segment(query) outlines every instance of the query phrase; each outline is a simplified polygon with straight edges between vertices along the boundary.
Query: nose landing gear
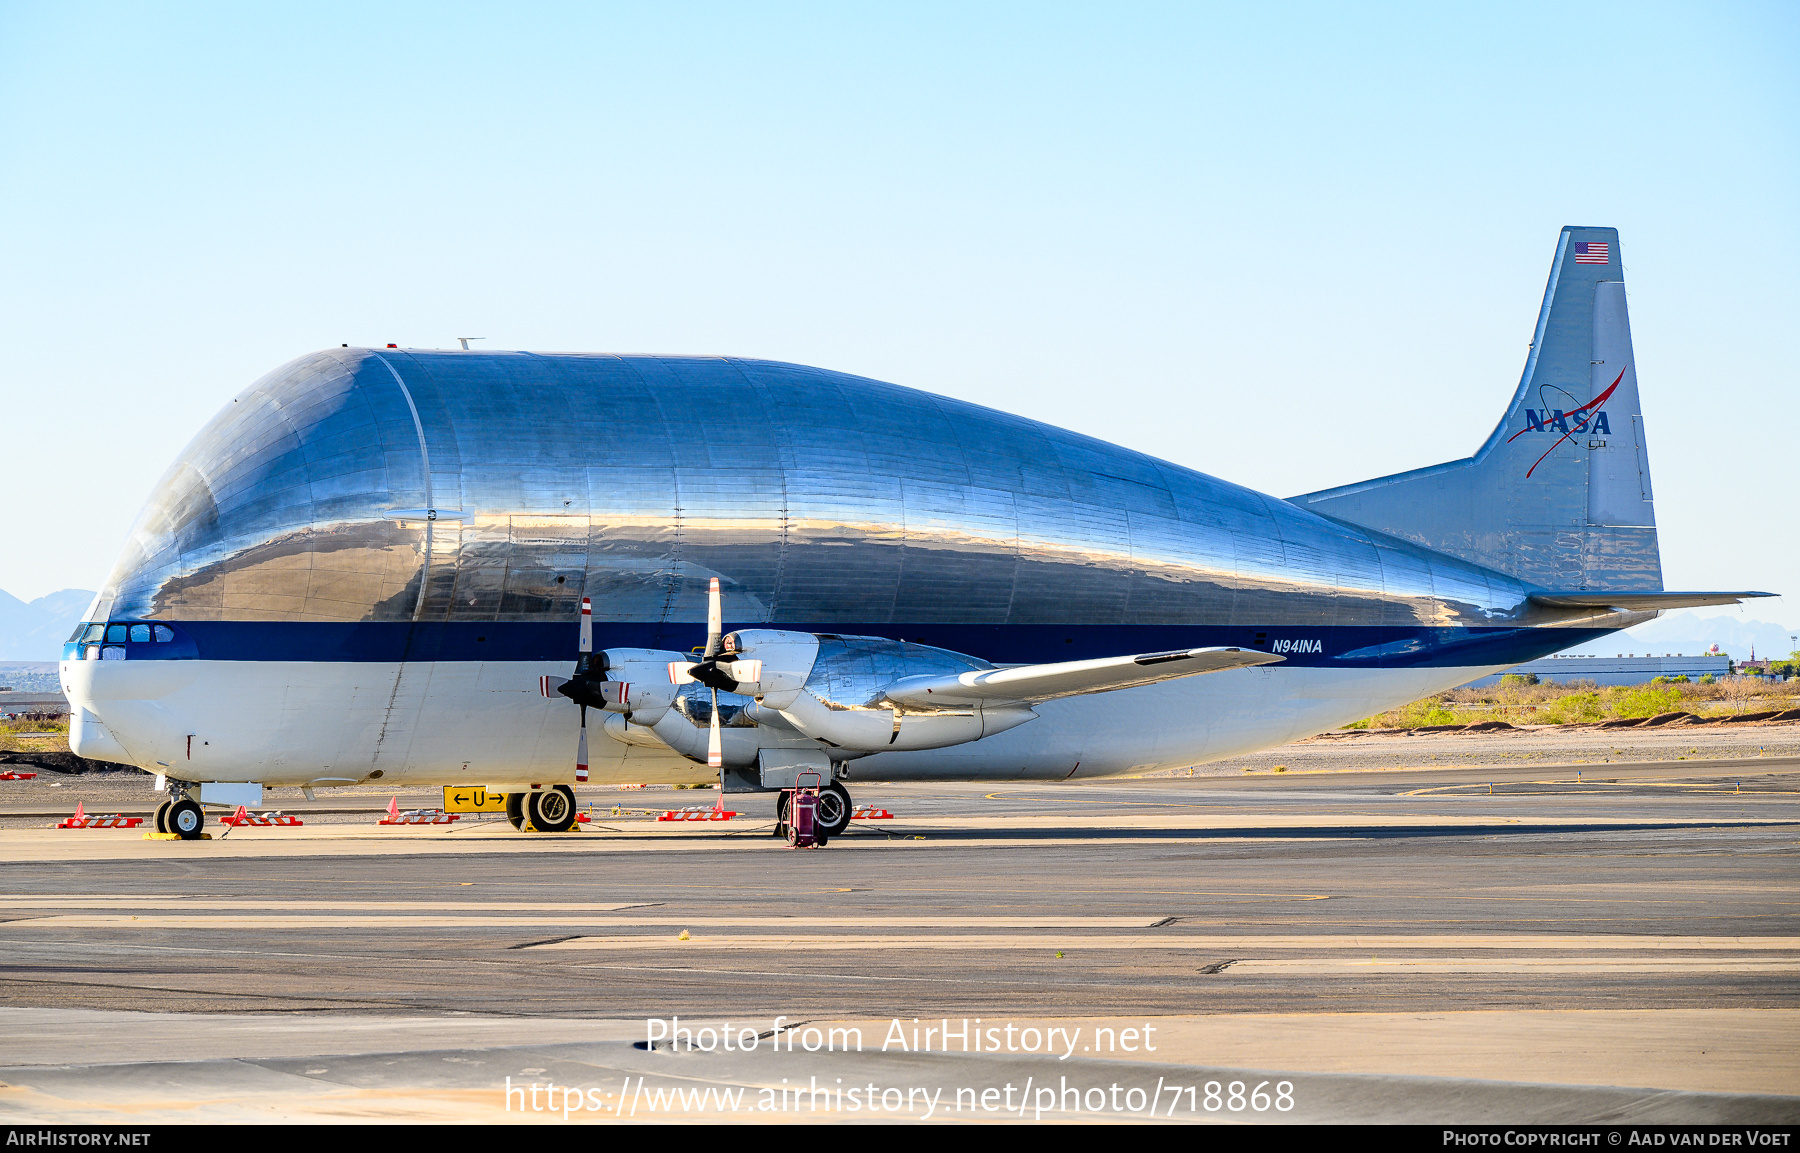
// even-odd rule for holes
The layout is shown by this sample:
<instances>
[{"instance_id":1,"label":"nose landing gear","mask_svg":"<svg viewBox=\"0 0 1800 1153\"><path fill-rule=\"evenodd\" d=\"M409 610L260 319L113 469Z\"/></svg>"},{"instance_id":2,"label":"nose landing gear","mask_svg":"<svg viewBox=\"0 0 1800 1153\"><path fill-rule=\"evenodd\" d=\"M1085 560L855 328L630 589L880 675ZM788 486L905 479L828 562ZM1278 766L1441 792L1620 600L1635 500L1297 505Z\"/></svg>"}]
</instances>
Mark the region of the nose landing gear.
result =
<instances>
[{"instance_id":1,"label":"nose landing gear","mask_svg":"<svg viewBox=\"0 0 1800 1153\"><path fill-rule=\"evenodd\" d=\"M200 805L188 796L188 782L167 781L168 797L156 807L154 820L157 833L174 834L184 839L200 839L203 835L205 817Z\"/></svg>"},{"instance_id":2,"label":"nose landing gear","mask_svg":"<svg viewBox=\"0 0 1800 1153\"><path fill-rule=\"evenodd\" d=\"M170 804L167 812L163 819L165 831L176 834L183 839L198 839L202 834L205 821L204 814L200 806L192 800L184 796Z\"/></svg>"}]
</instances>

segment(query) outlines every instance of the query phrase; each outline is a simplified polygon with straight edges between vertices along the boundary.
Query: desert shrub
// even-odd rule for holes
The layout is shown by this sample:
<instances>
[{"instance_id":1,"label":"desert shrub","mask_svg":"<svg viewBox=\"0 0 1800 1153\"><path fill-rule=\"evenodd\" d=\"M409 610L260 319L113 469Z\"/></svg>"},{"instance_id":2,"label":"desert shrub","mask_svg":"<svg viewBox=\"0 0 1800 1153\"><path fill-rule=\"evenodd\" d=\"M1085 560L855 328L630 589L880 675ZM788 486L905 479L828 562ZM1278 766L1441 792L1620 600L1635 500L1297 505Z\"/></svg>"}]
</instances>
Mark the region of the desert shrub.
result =
<instances>
[{"instance_id":1,"label":"desert shrub","mask_svg":"<svg viewBox=\"0 0 1800 1153\"><path fill-rule=\"evenodd\" d=\"M1651 686L1631 687L1621 687L1608 693L1602 704L1605 711L1613 716L1622 718L1647 717L1678 710L1682 700L1681 690L1673 687L1659 687L1653 682Z\"/></svg>"},{"instance_id":2,"label":"desert shrub","mask_svg":"<svg viewBox=\"0 0 1800 1153\"><path fill-rule=\"evenodd\" d=\"M1607 719L1606 711L1602 705L1599 693L1594 691L1574 692L1551 703L1543 709L1540 715L1543 723L1557 724L1592 723Z\"/></svg>"},{"instance_id":3,"label":"desert shrub","mask_svg":"<svg viewBox=\"0 0 1800 1153\"><path fill-rule=\"evenodd\" d=\"M1719 683L1722 697L1732 712L1742 712L1762 708L1773 684L1754 677L1737 676L1725 678Z\"/></svg>"},{"instance_id":4,"label":"desert shrub","mask_svg":"<svg viewBox=\"0 0 1800 1153\"><path fill-rule=\"evenodd\" d=\"M1433 696L1384 713L1370 719L1374 726L1386 728L1412 728L1459 723L1463 719L1450 709L1443 707L1443 701Z\"/></svg>"}]
</instances>

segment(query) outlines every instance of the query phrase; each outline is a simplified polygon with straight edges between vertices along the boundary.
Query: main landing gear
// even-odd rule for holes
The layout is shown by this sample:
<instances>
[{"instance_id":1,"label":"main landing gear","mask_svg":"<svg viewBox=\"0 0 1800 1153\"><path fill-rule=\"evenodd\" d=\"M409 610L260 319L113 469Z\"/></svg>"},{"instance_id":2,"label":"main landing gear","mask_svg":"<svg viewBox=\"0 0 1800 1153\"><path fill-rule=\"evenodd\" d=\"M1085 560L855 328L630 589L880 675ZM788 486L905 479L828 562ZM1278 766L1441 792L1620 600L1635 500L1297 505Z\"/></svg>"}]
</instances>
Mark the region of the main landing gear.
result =
<instances>
[{"instance_id":1,"label":"main landing gear","mask_svg":"<svg viewBox=\"0 0 1800 1153\"><path fill-rule=\"evenodd\" d=\"M848 791L836 781L819 789L815 820L815 826L819 844L824 845L830 837L839 835L847 829L851 820L852 807ZM777 824L772 835L784 838L788 833L788 809L793 790L782 790L777 797L776 812Z\"/></svg>"},{"instance_id":2,"label":"main landing gear","mask_svg":"<svg viewBox=\"0 0 1800 1153\"><path fill-rule=\"evenodd\" d=\"M573 789L563 784L548 790L536 790L526 793L508 793L506 800L506 810L508 819L515 829L544 832L565 832L576 823L577 811Z\"/></svg>"}]
</instances>

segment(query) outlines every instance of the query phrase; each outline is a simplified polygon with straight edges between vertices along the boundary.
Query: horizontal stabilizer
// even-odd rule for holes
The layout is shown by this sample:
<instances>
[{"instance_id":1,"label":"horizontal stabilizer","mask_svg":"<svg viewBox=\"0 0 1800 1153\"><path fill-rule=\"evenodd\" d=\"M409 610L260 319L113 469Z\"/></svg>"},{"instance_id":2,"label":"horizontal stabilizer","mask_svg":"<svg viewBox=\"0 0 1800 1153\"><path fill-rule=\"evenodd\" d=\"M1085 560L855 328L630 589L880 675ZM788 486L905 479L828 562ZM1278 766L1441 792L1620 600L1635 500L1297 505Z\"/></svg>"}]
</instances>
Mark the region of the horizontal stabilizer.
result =
<instances>
[{"instance_id":1,"label":"horizontal stabilizer","mask_svg":"<svg viewBox=\"0 0 1800 1153\"><path fill-rule=\"evenodd\" d=\"M1621 592L1585 591L1581 592L1555 592L1531 594L1529 600L1538 605L1555 608L1614 609L1629 611L1644 611L1741 603L1745 599L1770 597L1778 594L1751 591L1739 592L1693 592L1671 591Z\"/></svg>"},{"instance_id":2,"label":"horizontal stabilizer","mask_svg":"<svg viewBox=\"0 0 1800 1153\"><path fill-rule=\"evenodd\" d=\"M1187 676L1279 662L1286 659L1266 652L1218 647L964 672L954 675L907 677L891 684L881 698L905 708L928 709L962 708L1003 702L1032 703L1063 697L1111 691Z\"/></svg>"}]
</instances>

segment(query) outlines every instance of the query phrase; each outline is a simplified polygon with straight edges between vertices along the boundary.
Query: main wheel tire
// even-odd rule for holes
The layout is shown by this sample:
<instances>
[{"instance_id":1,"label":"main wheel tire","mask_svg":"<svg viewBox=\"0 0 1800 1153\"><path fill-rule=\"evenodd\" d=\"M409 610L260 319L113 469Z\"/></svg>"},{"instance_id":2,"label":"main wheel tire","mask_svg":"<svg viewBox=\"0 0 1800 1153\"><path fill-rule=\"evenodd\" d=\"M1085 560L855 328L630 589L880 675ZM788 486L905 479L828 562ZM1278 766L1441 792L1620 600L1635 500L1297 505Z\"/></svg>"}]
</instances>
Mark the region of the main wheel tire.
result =
<instances>
[{"instance_id":1,"label":"main wheel tire","mask_svg":"<svg viewBox=\"0 0 1800 1153\"><path fill-rule=\"evenodd\" d=\"M531 825L539 832L564 832L575 824L577 812L573 791L569 786L560 785L548 790L536 791L526 795L526 812Z\"/></svg>"},{"instance_id":2,"label":"main wheel tire","mask_svg":"<svg viewBox=\"0 0 1800 1153\"><path fill-rule=\"evenodd\" d=\"M165 800L156 807L154 818L155 831L160 834L165 834L170 831L167 825L167 816L173 802Z\"/></svg>"},{"instance_id":3,"label":"main wheel tire","mask_svg":"<svg viewBox=\"0 0 1800 1153\"><path fill-rule=\"evenodd\" d=\"M524 803L526 794L520 793L507 793L506 798L506 817L515 829L522 829L525 822Z\"/></svg>"},{"instance_id":4,"label":"main wheel tire","mask_svg":"<svg viewBox=\"0 0 1800 1153\"><path fill-rule=\"evenodd\" d=\"M816 814L816 828L823 844L823 839L842 834L850 823L852 810L851 800L847 791L841 784L834 782L820 789Z\"/></svg>"},{"instance_id":5,"label":"main wheel tire","mask_svg":"<svg viewBox=\"0 0 1800 1153\"><path fill-rule=\"evenodd\" d=\"M773 830L773 835L777 837L787 837L787 817L791 792L784 790L777 793L776 802L776 824Z\"/></svg>"},{"instance_id":6,"label":"main wheel tire","mask_svg":"<svg viewBox=\"0 0 1800 1153\"><path fill-rule=\"evenodd\" d=\"M205 821L204 814L199 805L190 799L185 798L170 805L165 821L166 830L179 836L183 839L199 839L202 835Z\"/></svg>"}]
</instances>

